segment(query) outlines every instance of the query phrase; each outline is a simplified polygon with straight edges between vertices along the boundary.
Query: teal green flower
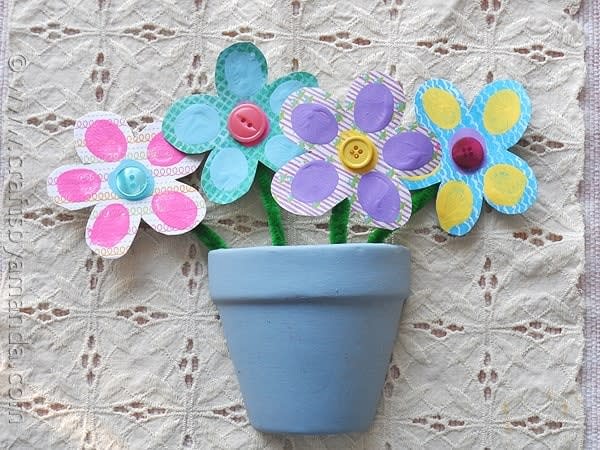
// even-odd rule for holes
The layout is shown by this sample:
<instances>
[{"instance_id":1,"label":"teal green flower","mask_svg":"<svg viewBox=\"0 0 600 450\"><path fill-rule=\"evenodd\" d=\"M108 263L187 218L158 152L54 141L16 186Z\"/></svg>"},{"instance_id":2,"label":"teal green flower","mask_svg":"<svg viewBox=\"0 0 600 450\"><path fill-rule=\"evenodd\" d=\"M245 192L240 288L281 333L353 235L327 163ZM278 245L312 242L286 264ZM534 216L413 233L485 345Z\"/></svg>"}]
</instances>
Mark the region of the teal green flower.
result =
<instances>
[{"instance_id":1,"label":"teal green flower","mask_svg":"<svg viewBox=\"0 0 600 450\"><path fill-rule=\"evenodd\" d=\"M218 95L193 95L180 99L170 107L163 122L163 133L167 141L184 153L195 154L210 152L203 170L201 182L205 194L211 201L222 204L230 203L238 199L250 189L256 173L258 162L275 171L294 157L303 153L303 149L282 134L279 123L279 114L283 103L290 94L301 88L317 86L317 80L313 75L303 72L293 72L267 85L268 72L266 59L260 50L251 43L238 43L227 48L219 55L216 66L215 81Z\"/></svg>"}]
</instances>

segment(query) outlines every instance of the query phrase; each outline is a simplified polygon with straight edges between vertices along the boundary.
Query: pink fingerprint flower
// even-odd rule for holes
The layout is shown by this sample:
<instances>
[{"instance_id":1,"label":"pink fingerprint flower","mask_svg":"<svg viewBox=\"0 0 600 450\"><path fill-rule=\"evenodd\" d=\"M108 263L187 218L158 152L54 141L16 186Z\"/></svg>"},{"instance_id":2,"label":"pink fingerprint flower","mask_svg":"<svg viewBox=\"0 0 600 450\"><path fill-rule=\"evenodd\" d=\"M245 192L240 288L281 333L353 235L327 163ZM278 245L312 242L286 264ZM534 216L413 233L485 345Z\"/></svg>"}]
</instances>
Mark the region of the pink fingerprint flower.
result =
<instances>
[{"instance_id":1,"label":"pink fingerprint flower","mask_svg":"<svg viewBox=\"0 0 600 450\"><path fill-rule=\"evenodd\" d=\"M142 219L156 231L169 235L182 234L196 227L205 216L206 208L204 200L196 189L175 180L196 171L203 157L185 155L174 148L163 138L160 121L149 124L142 132L135 135L123 118L108 112L92 112L77 120L74 131L76 150L84 165L66 165L55 170L48 176L47 193L54 202L68 209L73 210L93 206L86 229L86 241L91 249L105 258L117 258L125 254L131 245Z\"/></svg>"}]
</instances>

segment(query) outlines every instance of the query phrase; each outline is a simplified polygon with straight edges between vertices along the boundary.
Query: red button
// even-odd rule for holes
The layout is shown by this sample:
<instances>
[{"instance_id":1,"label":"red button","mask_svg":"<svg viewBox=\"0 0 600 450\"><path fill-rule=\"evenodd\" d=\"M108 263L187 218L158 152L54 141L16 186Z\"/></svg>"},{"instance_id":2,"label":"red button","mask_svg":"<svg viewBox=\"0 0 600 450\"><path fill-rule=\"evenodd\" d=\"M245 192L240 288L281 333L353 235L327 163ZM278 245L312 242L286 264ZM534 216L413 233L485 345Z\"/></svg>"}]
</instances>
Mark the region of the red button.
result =
<instances>
[{"instance_id":1,"label":"red button","mask_svg":"<svg viewBox=\"0 0 600 450\"><path fill-rule=\"evenodd\" d=\"M484 149L480 141L472 137L465 137L459 140L452 146L452 158L456 165L466 171L474 171L482 166L484 157Z\"/></svg>"},{"instance_id":2,"label":"red button","mask_svg":"<svg viewBox=\"0 0 600 450\"><path fill-rule=\"evenodd\" d=\"M268 133L269 129L269 124L267 116L261 108L256 105L248 103L243 103L234 108L230 114L228 120L228 128L231 135L234 139L243 144L248 146L255 145L262 141Z\"/></svg>"}]
</instances>

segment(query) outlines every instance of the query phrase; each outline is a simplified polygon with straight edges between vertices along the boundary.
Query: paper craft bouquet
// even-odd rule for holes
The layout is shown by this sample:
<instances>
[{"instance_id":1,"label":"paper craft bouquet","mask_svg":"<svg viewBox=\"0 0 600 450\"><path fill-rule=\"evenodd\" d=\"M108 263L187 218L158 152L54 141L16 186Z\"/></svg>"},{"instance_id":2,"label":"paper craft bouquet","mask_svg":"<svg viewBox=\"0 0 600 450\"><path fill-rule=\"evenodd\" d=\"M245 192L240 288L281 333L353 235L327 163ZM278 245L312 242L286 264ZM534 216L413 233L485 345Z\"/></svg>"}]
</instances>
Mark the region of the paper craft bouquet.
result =
<instances>
[{"instance_id":1,"label":"paper craft bouquet","mask_svg":"<svg viewBox=\"0 0 600 450\"><path fill-rule=\"evenodd\" d=\"M209 248L209 285L212 298L218 308L251 423L257 430L314 434L367 430L374 416L404 301L409 293L410 265L408 249L382 242L433 197L440 226L451 235L462 236L472 229L480 215L483 199L501 214L521 214L535 202L537 188L536 179L528 164L508 150L524 133L531 115L531 103L521 84L511 80L498 80L484 87L469 107L458 89L447 80L430 79L418 88L414 100L417 123L405 125L401 120L407 103L401 85L388 75L374 71L356 77L343 102L317 87L317 79L308 73L295 72L267 84L267 63L262 53L251 43L238 43L227 48L218 57L215 77L217 95L193 95L176 101L168 110L162 123L154 123L135 136L121 117L103 111L84 115L75 125L76 150L84 164L64 166L49 174L47 192L54 201L71 210L93 206L85 235L91 250L107 258L121 257L131 245L141 219L161 234L180 234L192 231ZM201 223L207 208L198 189L176 180L197 170L208 153L200 178L203 195L217 204L226 204L241 198L256 180L267 216L274 247L230 249L216 231ZM304 216L318 216L330 212L330 243L339 245L287 246L280 208ZM350 210L373 229L366 244L346 244Z\"/></svg>"}]
</instances>

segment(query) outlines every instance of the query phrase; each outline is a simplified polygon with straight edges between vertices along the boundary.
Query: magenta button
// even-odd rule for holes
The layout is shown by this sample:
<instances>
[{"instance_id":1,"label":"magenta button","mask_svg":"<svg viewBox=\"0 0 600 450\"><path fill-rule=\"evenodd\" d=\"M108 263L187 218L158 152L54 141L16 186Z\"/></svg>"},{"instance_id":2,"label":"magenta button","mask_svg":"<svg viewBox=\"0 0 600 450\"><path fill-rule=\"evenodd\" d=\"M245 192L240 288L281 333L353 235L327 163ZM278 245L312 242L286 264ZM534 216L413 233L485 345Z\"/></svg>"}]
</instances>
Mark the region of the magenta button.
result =
<instances>
[{"instance_id":1,"label":"magenta button","mask_svg":"<svg viewBox=\"0 0 600 450\"><path fill-rule=\"evenodd\" d=\"M231 135L235 140L247 146L255 145L262 141L268 133L269 129L269 123L266 115L261 108L253 104L247 103L243 103L234 108L230 114L228 120L228 128Z\"/></svg>"},{"instance_id":2,"label":"magenta button","mask_svg":"<svg viewBox=\"0 0 600 450\"><path fill-rule=\"evenodd\" d=\"M482 166L484 157L484 150L483 146L479 141L479 140L473 137L466 136L455 142L452 146L452 158L458 167L466 171L473 171L478 169Z\"/></svg>"}]
</instances>

